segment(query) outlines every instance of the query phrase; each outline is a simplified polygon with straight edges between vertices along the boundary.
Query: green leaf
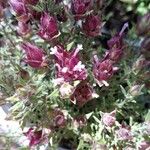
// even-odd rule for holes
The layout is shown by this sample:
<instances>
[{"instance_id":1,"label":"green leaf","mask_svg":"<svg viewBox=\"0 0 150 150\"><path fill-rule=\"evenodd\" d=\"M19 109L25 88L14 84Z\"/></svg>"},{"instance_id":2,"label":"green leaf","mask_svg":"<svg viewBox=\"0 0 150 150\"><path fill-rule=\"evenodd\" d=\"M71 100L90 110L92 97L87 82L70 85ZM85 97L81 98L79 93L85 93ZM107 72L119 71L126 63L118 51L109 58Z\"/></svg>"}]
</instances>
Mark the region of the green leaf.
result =
<instances>
[{"instance_id":1,"label":"green leaf","mask_svg":"<svg viewBox=\"0 0 150 150\"><path fill-rule=\"evenodd\" d=\"M150 121L150 110L149 110L145 117L145 121Z\"/></svg>"},{"instance_id":2,"label":"green leaf","mask_svg":"<svg viewBox=\"0 0 150 150\"><path fill-rule=\"evenodd\" d=\"M70 51L72 47L75 42L75 40L73 41L67 45L67 51Z\"/></svg>"},{"instance_id":3,"label":"green leaf","mask_svg":"<svg viewBox=\"0 0 150 150\"><path fill-rule=\"evenodd\" d=\"M127 97L127 93L123 86L121 85L120 85L122 93L123 93L125 97Z\"/></svg>"},{"instance_id":4,"label":"green leaf","mask_svg":"<svg viewBox=\"0 0 150 150\"><path fill-rule=\"evenodd\" d=\"M55 89L51 94L46 97L49 98L55 98L59 96L59 92L58 89Z\"/></svg>"}]
</instances>

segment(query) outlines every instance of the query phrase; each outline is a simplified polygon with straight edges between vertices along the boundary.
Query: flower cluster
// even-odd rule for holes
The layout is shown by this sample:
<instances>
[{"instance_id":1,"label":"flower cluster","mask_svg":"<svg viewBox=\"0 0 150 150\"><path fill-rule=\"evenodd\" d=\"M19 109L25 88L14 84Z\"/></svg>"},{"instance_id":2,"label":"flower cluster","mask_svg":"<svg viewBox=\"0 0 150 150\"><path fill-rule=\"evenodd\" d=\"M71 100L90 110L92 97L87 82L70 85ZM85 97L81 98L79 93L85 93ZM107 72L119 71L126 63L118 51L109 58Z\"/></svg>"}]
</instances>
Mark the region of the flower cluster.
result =
<instances>
[{"instance_id":1,"label":"flower cluster","mask_svg":"<svg viewBox=\"0 0 150 150\"><path fill-rule=\"evenodd\" d=\"M97 55L94 56L94 60L93 71L94 76L97 83L100 87L104 85L106 86L110 86L109 85L107 82L107 80L109 80L118 69L118 67L114 67L114 64L118 62L120 59L123 52L123 34L124 30L128 27L128 24L125 24L119 34L118 34L113 37L107 42L108 44L109 49L106 53L104 57L104 59L100 60L98 59Z\"/></svg>"},{"instance_id":2,"label":"flower cluster","mask_svg":"<svg viewBox=\"0 0 150 150\"><path fill-rule=\"evenodd\" d=\"M57 76L57 80L62 81L69 82L79 80L85 80L87 76L87 72L85 68L85 67L80 60L79 54L78 54L81 49L82 51L82 46L80 45L78 45L77 48L73 49L71 52L67 52L62 46L56 46L53 48L51 48L51 50L50 54L53 54L55 58L55 65L57 70L56 74Z\"/></svg>"}]
</instances>

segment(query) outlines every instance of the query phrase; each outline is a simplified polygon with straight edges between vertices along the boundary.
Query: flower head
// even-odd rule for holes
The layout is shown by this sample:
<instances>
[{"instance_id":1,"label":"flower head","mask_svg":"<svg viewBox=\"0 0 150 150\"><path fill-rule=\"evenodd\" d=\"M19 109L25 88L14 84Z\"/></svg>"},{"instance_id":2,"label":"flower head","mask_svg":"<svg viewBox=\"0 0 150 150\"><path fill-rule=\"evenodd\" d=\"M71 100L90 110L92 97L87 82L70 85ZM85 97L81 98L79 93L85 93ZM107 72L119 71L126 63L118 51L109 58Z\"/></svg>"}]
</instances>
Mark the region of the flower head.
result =
<instances>
[{"instance_id":1,"label":"flower head","mask_svg":"<svg viewBox=\"0 0 150 150\"><path fill-rule=\"evenodd\" d=\"M125 29L128 28L128 23L125 23L120 32L111 38L107 43L107 44L110 50L111 49L122 49L123 45L123 37Z\"/></svg>"},{"instance_id":2,"label":"flower head","mask_svg":"<svg viewBox=\"0 0 150 150\"><path fill-rule=\"evenodd\" d=\"M90 15L86 17L85 20L82 25L83 32L88 36L94 37L100 35L102 24L101 20L100 20L99 16L91 15Z\"/></svg>"},{"instance_id":3,"label":"flower head","mask_svg":"<svg viewBox=\"0 0 150 150\"><path fill-rule=\"evenodd\" d=\"M139 150L149 150L150 146L150 142L142 141L139 145L138 149L139 147Z\"/></svg>"},{"instance_id":4,"label":"flower head","mask_svg":"<svg viewBox=\"0 0 150 150\"><path fill-rule=\"evenodd\" d=\"M115 66L114 68L111 62L111 60L107 59L106 60L102 60L102 61L98 59L96 55L94 57L93 72L95 79L99 86L105 85L106 86L110 85L107 83L107 79L108 80L112 77L114 73L117 69Z\"/></svg>"},{"instance_id":5,"label":"flower head","mask_svg":"<svg viewBox=\"0 0 150 150\"><path fill-rule=\"evenodd\" d=\"M45 59L44 53L43 50L34 45L30 43L23 43L21 46L23 50L24 50L26 54L26 58L23 60L32 67L34 68L38 68L42 67L46 64Z\"/></svg>"},{"instance_id":6,"label":"flower head","mask_svg":"<svg viewBox=\"0 0 150 150\"><path fill-rule=\"evenodd\" d=\"M55 57L56 66L57 72L56 71L57 77L58 78L60 78L67 82L78 80L85 80L87 76L87 73L85 67L81 62L79 58L79 51L83 48L79 46L72 51L70 52L66 51L62 46L56 46L53 48L51 48L51 55L52 53Z\"/></svg>"},{"instance_id":7,"label":"flower head","mask_svg":"<svg viewBox=\"0 0 150 150\"><path fill-rule=\"evenodd\" d=\"M75 16L75 20L76 18L77 20L82 18L85 14L88 10L89 11L92 5L92 0L72 0L71 7L72 12Z\"/></svg>"},{"instance_id":8,"label":"flower head","mask_svg":"<svg viewBox=\"0 0 150 150\"><path fill-rule=\"evenodd\" d=\"M63 128L64 127L66 123L66 119L64 114L61 110L57 109L56 108L53 112L53 116L52 114L53 120L52 118L53 122L53 126L55 127L58 127Z\"/></svg>"},{"instance_id":9,"label":"flower head","mask_svg":"<svg viewBox=\"0 0 150 150\"><path fill-rule=\"evenodd\" d=\"M10 0L9 4L10 4L11 7L17 15L17 19L20 21L25 22L29 20L30 16L29 16L27 8L23 0Z\"/></svg>"},{"instance_id":10,"label":"flower head","mask_svg":"<svg viewBox=\"0 0 150 150\"><path fill-rule=\"evenodd\" d=\"M50 41L58 36L59 32L58 33L58 28L56 19L52 16L51 16L47 13L43 13L45 14L41 17L40 26L41 24L39 32L39 36L45 40Z\"/></svg>"},{"instance_id":11,"label":"flower head","mask_svg":"<svg viewBox=\"0 0 150 150\"><path fill-rule=\"evenodd\" d=\"M72 95L73 89L74 87L67 82L65 84L65 82L61 85L59 90L62 98L66 98L70 97L71 93Z\"/></svg>"},{"instance_id":12,"label":"flower head","mask_svg":"<svg viewBox=\"0 0 150 150\"><path fill-rule=\"evenodd\" d=\"M128 127L123 127L123 126L119 128L116 132L116 134L119 140L123 141L126 140L131 140L132 139L132 135L130 129L126 128Z\"/></svg>"},{"instance_id":13,"label":"flower head","mask_svg":"<svg viewBox=\"0 0 150 150\"><path fill-rule=\"evenodd\" d=\"M72 102L76 104L80 107L81 107L86 104L86 103L94 98L96 98L98 95L97 96L93 89L88 82L84 81L81 81L76 87L73 93L70 98L71 98Z\"/></svg>"},{"instance_id":14,"label":"flower head","mask_svg":"<svg viewBox=\"0 0 150 150\"><path fill-rule=\"evenodd\" d=\"M115 123L116 119L115 114L116 116L116 111L113 111L109 113L104 113L102 116L102 120L103 124L109 127L112 127Z\"/></svg>"},{"instance_id":15,"label":"flower head","mask_svg":"<svg viewBox=\"0 0 150 150\"><path fill-rule=\"evenodd\" d=\"M24 134L29 140L30 141L29 144L30 147L34 146L40 143L44 140L44 138L42 130L39 130L39 131L32 128L31 128L25 133Z\"/></svg>"}]
</instances>

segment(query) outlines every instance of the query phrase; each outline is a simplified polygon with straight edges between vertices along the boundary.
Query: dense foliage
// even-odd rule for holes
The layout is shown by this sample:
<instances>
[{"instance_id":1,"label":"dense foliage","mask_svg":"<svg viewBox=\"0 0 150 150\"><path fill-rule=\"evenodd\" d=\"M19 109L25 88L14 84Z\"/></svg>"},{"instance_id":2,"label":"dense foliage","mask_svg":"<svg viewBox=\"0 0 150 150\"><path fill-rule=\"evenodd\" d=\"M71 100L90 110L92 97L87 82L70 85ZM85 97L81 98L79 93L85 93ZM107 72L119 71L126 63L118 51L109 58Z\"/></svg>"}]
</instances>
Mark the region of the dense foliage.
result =
<instances>
[{"instance_id":1,"label":"dense foliage","mask_svg":"<svg viewBox=\"0 0 150 150\"><path fill-rule=\"evenodd\" d=\"M41 145L48 145L50 149L56 150L58 146L70 149L84 150L145 150L150 148L150 63L150 6L148 0L106 0L10 0L8 1L0 1L0 86L0 104L11 103L11 107L9 117L18 121L22 129L29 128L27 132L23 131L25 136L29 139L29 149L37 149Z\"/></svg>"}]
</instances>

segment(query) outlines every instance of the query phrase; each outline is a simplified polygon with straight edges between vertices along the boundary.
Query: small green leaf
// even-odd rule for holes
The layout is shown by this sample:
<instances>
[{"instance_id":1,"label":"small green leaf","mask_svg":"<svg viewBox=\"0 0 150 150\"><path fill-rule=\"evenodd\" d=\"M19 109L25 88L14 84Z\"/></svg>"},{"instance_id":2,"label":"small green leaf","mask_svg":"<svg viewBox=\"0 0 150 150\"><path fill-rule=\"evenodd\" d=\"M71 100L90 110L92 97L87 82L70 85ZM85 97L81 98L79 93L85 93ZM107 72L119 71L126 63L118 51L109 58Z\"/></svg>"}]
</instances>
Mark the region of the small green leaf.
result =
<instances>
[{"instance_id":1,"label":"small green leaf","mask_svg":"<svg viewBox=\"0 0 150 150\"><path fill-rule=\"evenodd\" d=\"M145 117L145 121L150 121L150 110L149 110Z\"/></svg>"},{"instance_id":2,"label":"small green leaf","mask_svg":"<svg viewBox=\"0 0 150 150\"><path fill-rule=\"evenodd\" d=\"M72 47L75 42L75 40L73 41L67 45L67 51L70 51Z\"/></svg>"}]
</instances>

